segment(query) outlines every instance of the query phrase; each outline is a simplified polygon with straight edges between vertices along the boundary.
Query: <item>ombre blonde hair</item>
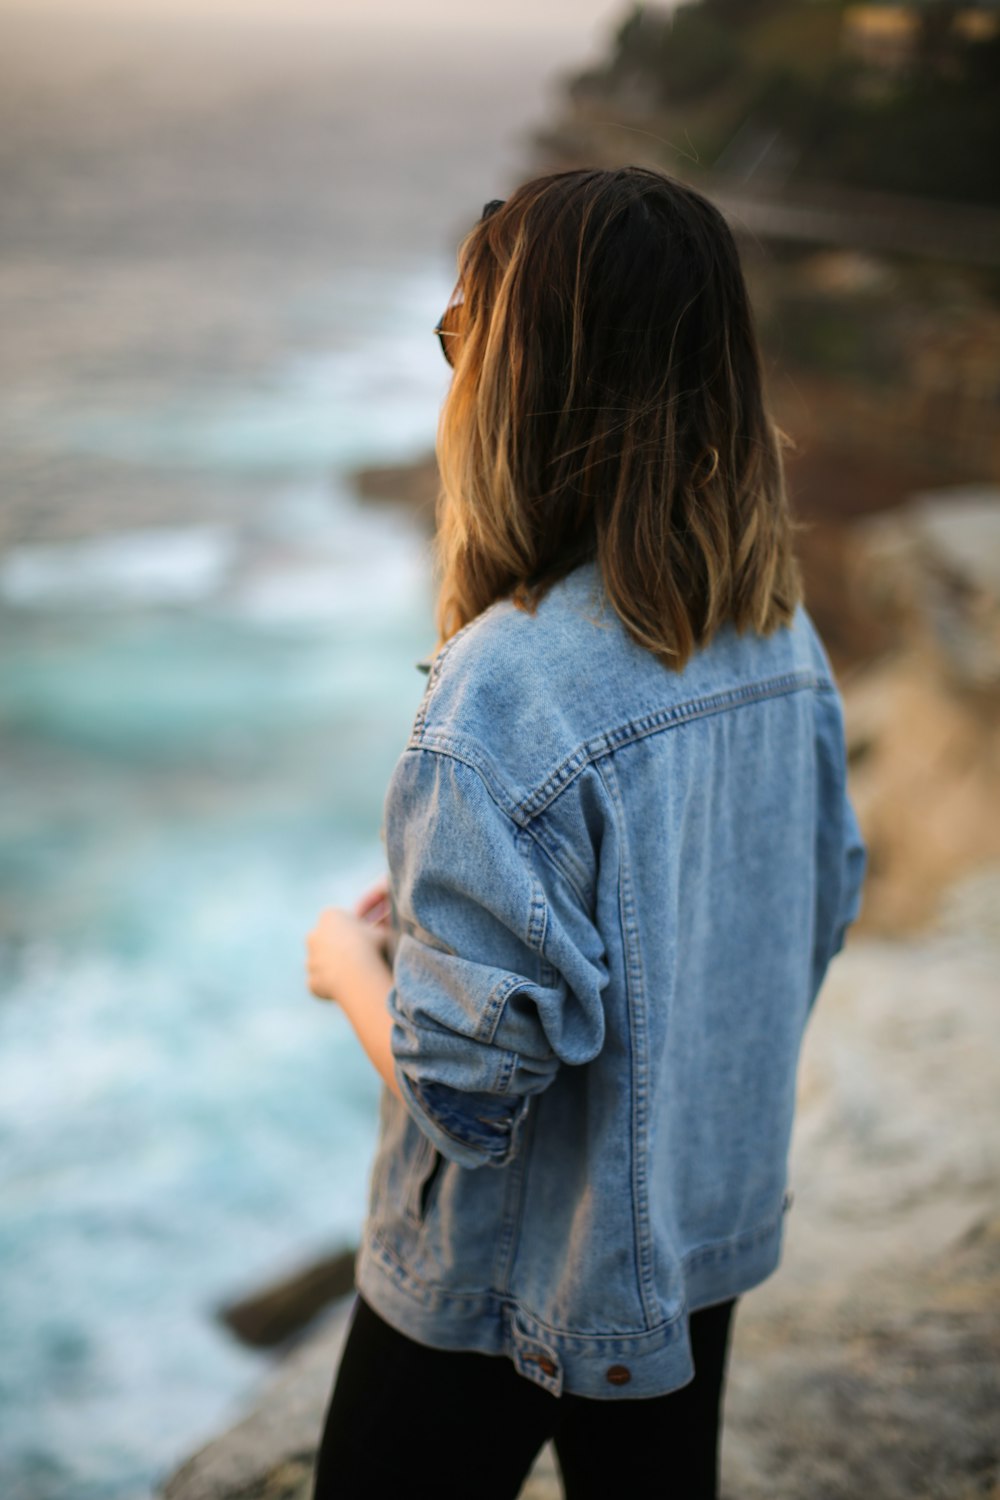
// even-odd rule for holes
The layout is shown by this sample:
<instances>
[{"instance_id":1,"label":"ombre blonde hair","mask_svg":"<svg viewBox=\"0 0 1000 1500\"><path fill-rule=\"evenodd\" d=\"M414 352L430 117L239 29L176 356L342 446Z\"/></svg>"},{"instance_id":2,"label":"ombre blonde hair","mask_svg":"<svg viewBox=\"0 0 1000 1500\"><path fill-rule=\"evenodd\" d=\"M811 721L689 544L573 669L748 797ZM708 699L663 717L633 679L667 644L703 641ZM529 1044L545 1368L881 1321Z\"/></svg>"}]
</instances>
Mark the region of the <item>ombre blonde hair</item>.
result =
<instances>
[{"instance_id":1,"label":"ombre blonde hair","mask_svg":"<svg viewBox=\"0 0 1000 1500\"><path fill-rule=\"evenodd\" d=\"M633 639L678 671L724 622L765 634L790 621L802 593L784 481L780 435L765 409L761 365L749 301L733 236L718 210L689 186L652 169L633 167L558 172L530 180L465 236L458 251L458 279L448 315L454 377L440 415L436 448L441 478L436 545L439 646L499 598L532 612L551 585L585 560L596 559L611 603Z\"/></svg>"}]
</instances>

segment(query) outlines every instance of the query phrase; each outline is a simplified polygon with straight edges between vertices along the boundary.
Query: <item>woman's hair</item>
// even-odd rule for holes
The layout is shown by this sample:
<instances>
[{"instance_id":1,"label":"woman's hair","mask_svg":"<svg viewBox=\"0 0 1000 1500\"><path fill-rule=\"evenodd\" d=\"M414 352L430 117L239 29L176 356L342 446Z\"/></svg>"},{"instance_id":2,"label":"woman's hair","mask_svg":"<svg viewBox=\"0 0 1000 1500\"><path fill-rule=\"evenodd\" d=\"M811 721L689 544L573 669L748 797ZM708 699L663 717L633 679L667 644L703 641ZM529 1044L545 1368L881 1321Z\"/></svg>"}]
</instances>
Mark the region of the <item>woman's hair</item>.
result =
<instances>
[{"instance_id":1,"label":"woman's hair","mask_svg":"<svg viewBox=\"0 0 1000 1500\"><path fill-rule=\"evenodd\" d=\"M765 634L790 620L801 595L778 433L765 408L761 366L749 301L733 236L718 210L693 189L655 169L564 170L528 181L462 239L451 313L454 377L440 416L437 445L441 481L436 549L440 581L438 624L441 644L498 598L507 597L532 612L549 587L583 561L596 558L610 600L633 639L678 671L727 619Z\"/></svg>"}]
</instances>

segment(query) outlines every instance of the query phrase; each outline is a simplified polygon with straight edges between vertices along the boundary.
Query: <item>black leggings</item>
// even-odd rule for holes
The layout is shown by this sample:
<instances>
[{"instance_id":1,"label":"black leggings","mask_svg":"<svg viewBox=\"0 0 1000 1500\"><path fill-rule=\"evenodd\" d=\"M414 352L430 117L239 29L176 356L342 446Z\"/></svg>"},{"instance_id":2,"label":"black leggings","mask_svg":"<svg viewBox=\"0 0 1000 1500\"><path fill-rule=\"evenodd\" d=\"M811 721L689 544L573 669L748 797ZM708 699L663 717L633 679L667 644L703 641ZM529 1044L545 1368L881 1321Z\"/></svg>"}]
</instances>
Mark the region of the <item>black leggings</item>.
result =
<instances>
[{"instance_id":1,"label":"black leggings","mask_svg":"<svg viewBox=\"0 0 1000 1500\"><path fill-rule=\"evenodd\" d=\"M566 1394L558 1398L518 1374L510 1359L476 1353L433 1350L392 1329L359 1297L327 1412L316 1464L313 1500L431 1500L514 1500L544 1442L553 1439L567 1500L605 1500L616 1495L668 1500L717 1500L719 1427L731 1318L736 1299L694 1312L689 1323L696 1377L685 1386L658 1398L599 1400Z\"/></svg>"}]
</instances>

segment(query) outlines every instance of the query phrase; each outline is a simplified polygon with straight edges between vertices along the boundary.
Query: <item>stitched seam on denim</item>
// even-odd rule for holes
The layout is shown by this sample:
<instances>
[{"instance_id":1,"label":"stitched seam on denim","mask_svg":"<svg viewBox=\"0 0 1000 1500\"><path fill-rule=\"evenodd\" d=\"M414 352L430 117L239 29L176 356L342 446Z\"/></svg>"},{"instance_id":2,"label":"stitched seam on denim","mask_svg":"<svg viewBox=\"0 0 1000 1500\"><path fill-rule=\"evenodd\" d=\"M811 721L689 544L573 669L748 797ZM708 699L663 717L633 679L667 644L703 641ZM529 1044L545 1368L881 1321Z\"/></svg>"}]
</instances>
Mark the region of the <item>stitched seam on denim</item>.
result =
<instances>
[{"instance_id":1,"label":"stitched seam on denim","mask_svg":"<svg viewBox=\"0 0 1000 1500\"><path fill-rule=\"evenodd\" d=\"M397 1024L414 1032L422 1031L440 1034L443 1030L467 1041L491 1043L506 1000L513 989L530 987L530 981L522 976L506 974L489 993L482 1007L482 1013L471 1030L465 1029L459 1024L444 1025L434 1020L418 1019L419 1011L408 1007L401 995L398 983L392 983L389 993L389 1009Z\"/></svg>"},{"instance_id":2,"label":"stitched seam on denim","mask_svg":"<svg viewBox=\"0 0 1000 1500\"><path fill-rule=\"evenodd\" d=\"M530 838L545 857L576 899L581 908L586 911L589 903L589 897L566 868L537 830L530 826L523 830L526 836Z\"/></svg>"},{"instance_id":3,"label":"stitched seam on denim","mask_svg":"<svg viewBox=\"0 0 1000 1500\"><path fill-rule=\"evenodd\" d=\"M510 1303L510 1298L489 1288L485 1291L470 1291L459 1289L443 1288L438 1284L426 1280L410 1267L380 1234L377 1229L371 1228L367 1231L368 1244L380 1258L388 1263L404 1282L410 1281L426 1292L445 1300L480 1302L490 1300L499 1304L498 1311Z\"/></svg>"},{"instance_id":4,"label":"stitched seam on denim","mask_svg":"<svg viewBox=\"0 0 1000 1500\"><path fill-rule=\"evenodd\" d=\"M561 839L558 835L558 827L546 828L542 822L543 813L524 828L526 836L533 838L535 843L571 890L585 910L590 906L593 877L576 855L570 841Z\"/></svg>"},{"instance_id":5,"label":"stitched seam on denim","mask_svg":"<svg viewBox=\"0 0 1000 1500\"><path fill-rule=\"evenodd\" d=\"M453 634L441 647L430 668L424 694L416 714L411 731L411 739L421 737L433 692L440 677L443 665L457 643L486 617L506 601L501 599L494 602Z\"/></svg>"},{"instance_id":6,"label":"stitched seam on denim","mask_svg":"<svg viewBox=\"0 0 1000 1500\"><path fill-rule=\"evenodd\" d=\"M498 807L517 827L524 827L522 821L516 816L519 804L516 799L510 796L497 772L492 759L484 749L465 737L438 730L430 730L418 739L412 738L404 748L403 754L420 752L443 755L467 766L477 774L487 792Z\"/></svg>"},{"instance_id":7,"label":"stitched seam on denim","mask_svg":"<svg viewBox=\"0 0 1000 1500\"><path fill-rule=\"evenodd\" d=\"M625 989L629 1029L629 1067L632 1127L631 1151L632 1199L637 1289L647 1327L653 1323L655 1294L651 1285L648 1242L648 1186L645 1179L645 1084L643 1065L645 1050L644 981L635 942L634 908L629 877L629 851L625 835L625 817L613 763L599 771L618 823L619 861L618 877L619 905L625 973Z\"/></svg>"},{"instance_id":8,"label":"stitched seam on denim","mask_svg":"<svg viewBox=\"0 0 1000 1500\"><path fill-rule=\"evenodd\" d=\"M444 645L430 666L423 694L415 716L411 730L411 739L417 738L421 735L429 708L432 695L438 681L444 661L458 638L460 632Z\"/></svg>"},{"instance_id":9,"label":"stitched seam on denim","mask_svg":"<svg viewBox=\"0 0 1000 1500\"><path fill-rule=\"evenodd\" d=\"M585 909L587 904L587 897L580 890L577 883L546 844L536 829L521 823L516 815L517 802L507 795L501 783L492 775L486 762L480 764L471 756L444 744L423 743L407 745L403 754L418 753L442 756L464 765L475 774L500 812L513 826L515 830L531 837Z\"/></svg>"},{"instance_id":10,"label":"stitched seam on denim","mask_svg":"<svg viewBox=\"0 0 1000 1500\"><path fill-rule=\"evenodd\" d=\"M520 801L508 792L487 749L465 736L439 727L411 737L406 749L425 749L446 754L476 770L494 801L514 823L527 829L531 821L548 808L587 765L614 753L625 745L700 718L809 688L836 693L835 684L805 669L697 698L645 714L589 738L563 759L541 785ZM554 864L561 869L559 862L550 854Z\"/></svg>"},{"instance_id":11,"label":"stitched seam on denim","mask_svg":"<svg viewBox=\"0 0 1000 1500\"><path fill-rule=\"evenodd\" d=\"M516 1309L525 1326L525 1335L530 1338L534 1327L566 1344L650 1340L665 1330L672 1328L688 1316L688 1308L684 1305L673 1318L660 1320L655 1326L633 1332L578 1332L554 1328L535 1315ZM781 1214L731 1238L689 1253L680 1260L683 1267L697 1263L699 1257L707 1251L719 1252L719 1259L737 1258L744 1252L753 1250L760 1244L780 1232L784 1215Z\"/></svg>"},{"instance_id":12,"label":"stitched seam on denim","mask_svg":"<svg viewBox=\"0 0 1000 1500\"><path fill-rule=\"evenodd\" d=\"M777 1216L764 1221L725 1240L714 1241L695 1248L682 1257L681 1263L685 1270L704 1262L723 1261L741 1253L743 1249L748 1249L777 1232L781 1228L785 1215L784 1208Z\"/></svg>"},{"instance_id":13,"label":"stitched seam on denim","mask_svg":"<svg viewBox=\"0 0 1000 1500\"><path fill-rule=\"evenodd\" d=\"M541 1333L572 1351L574 1345L592 1345L630 1343L641 1341L653 1343L667 1331L676 1329L688 1316L687 1307L682 1307L672 1318L659 1320L654 1326L636 1331L570 1331L553 1327L533 1314L527 1313L516 1307L515 1316L519 1316L524 1326L524 1336L530 1340L534 1335L530 1330L537 1328ZM672 1332L668 1342L672 1342L674 1336ZM589 1355L592 1351L588 1348L584 1352Z\"/></svg>"},{"instance_id":14,"label":"stitched seam on denim","mask_svg":"<svg viewBox=\"0 0 1000 1500\"><path fill-rule=\"evenodd\" d=\"M530 822L550 806L587 764L605 758L624 746L658 732L724 711L810 688L826 689L833 686L806 669L721 692L652 712L600 733L578 746L548 777L545 782L515 807L516 821Z\"/></svg>"},{"instance_id":15,"label":"stitched seam on denim","mask_svg":"<svg viewBox=\"0 0 1000 1500\"><path fill-rule=\"evenodd\" d=\"M520 1125L520 1147L507 1169L511 1176L511 1190L504 1200L505 1220L498 1243L496 1259L494 1263L494 1284L502 1287L505 1296L509 1296L509 1285L519 1248L526 1193L527 1167L532 1155L537 1109L526 1109Z\"/></svg>"},{"instance_id":16,"label":"stitched seam on denim","mask_svg":"<svg viewBox=\"0 0 1000 1500\"><path fill-rule=\"evenodd\" d=\"M517 1300L508 1293L489 1288L475 1292L444 1288L427 1281L407 1265L373 1227L367 1230L368 1243L377 1255L399 1273L401 1280L410 1280L426 1292L445 1300L481 1302L493 1301L510 1316L522 1320L525 1337L532 1338L531 1329L536 1328L569 1346L653 1340L688 1316L688 1309L683 1306L673 1318L661 1320L655 1327L635 1332L572 1332L554 1328L523 1308ZM781 1222L779 1217L728 1242L717 1242L721 1246L728 1244L730 1255L737 1255L744 1249L749 1250L779 1230ZM686 1266L691 1259L690 1254L681 1261Z\"/></svg>"},{"instance_id":17,"label":"stitched seam on denim","mask_svg":"<svg viewBox=\"0 0 1000 1500\"><path fill-rule=\"evenodd\" d=\"M519 828L515 837L515 844L518 855L525 866L526 873L531 885L532 892L526 936L526 945L544 961L544 946L548 923L548 908L544 890L526 856L526 844L530 846L531 835Z\"/></svg>"},{"instance_id":18,"label":"stitched seam on denim","mask_svg":"<svg viewBox=\"0 0 1000 1500\"><path fill-rule=\"evenodd\" d=\"M376 1229L370 1227L367 1231L368 1244L380 1258L389 1264L403 1282L410 1281L423 1291L444 1301L450 1300L480 1302L489 1300L498 1303L510 1318L520 1320L523 1336L530 1341L535 1337L530 1330L535 1328L569 1346L642 1341L652 1341L666 1330L673 1329L688 1314L683 1307L673 1318L661 1320L655 1327L634 1332L571 1332L552 1327L524 1308L517 1298L508 1293L489 1288L484 1291L468 1291L443 1287L427 1280L405 1262Z\"/></svg>"},{"instance_id":19,"label":"stitched seam on denim","mask_svg":"<svg viewBox=\"0 0 1000 1500\"><path fill-rule=\"evenodd\" d=\"M511 993L518 989L530 988L530 981L521 976L508 974L494 986L485 1003L481 1017L471 1036L473 1040L492 1044L506 1003Z\"/></svg>"},{"instance_id":20,"label":"stitched seam on denim","mask_svg":"<svg viewBox=\"0 0 1000 1500\"><path fill-rule=\"evenodd\" d=\"M500 1095L507 1095L515 1071L518 1059L516 1054L505 1050L501 1055L500 1064L495 1082L494 1092Z\"/></svg>"}]
</instances>

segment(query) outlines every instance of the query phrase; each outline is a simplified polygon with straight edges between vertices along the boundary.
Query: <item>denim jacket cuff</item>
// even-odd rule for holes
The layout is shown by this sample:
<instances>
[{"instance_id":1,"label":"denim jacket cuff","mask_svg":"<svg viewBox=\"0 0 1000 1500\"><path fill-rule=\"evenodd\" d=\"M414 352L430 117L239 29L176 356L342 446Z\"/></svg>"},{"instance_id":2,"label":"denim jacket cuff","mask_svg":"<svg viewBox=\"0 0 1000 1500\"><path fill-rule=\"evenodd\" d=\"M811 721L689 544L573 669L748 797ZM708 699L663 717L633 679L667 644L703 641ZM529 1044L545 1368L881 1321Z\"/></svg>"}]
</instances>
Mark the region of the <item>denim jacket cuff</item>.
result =
<instances>
[{"instance_id":1,"label":"denim jacket cuff","mask_svg":"<svg viewBox=\"0 0 1000 1500\"><path fill-rule=\"evenodd\" d=\"M422 1130L442 1155L461 1166L475 1168L485 1165L502 1167L508 1165L516 1151L519 1128L527 1110L529 1096L512 1096L458 1090L440 1083L412 1081L397 1062L396 1077L408 1109Z\"/></svg>"}]
</instances>

